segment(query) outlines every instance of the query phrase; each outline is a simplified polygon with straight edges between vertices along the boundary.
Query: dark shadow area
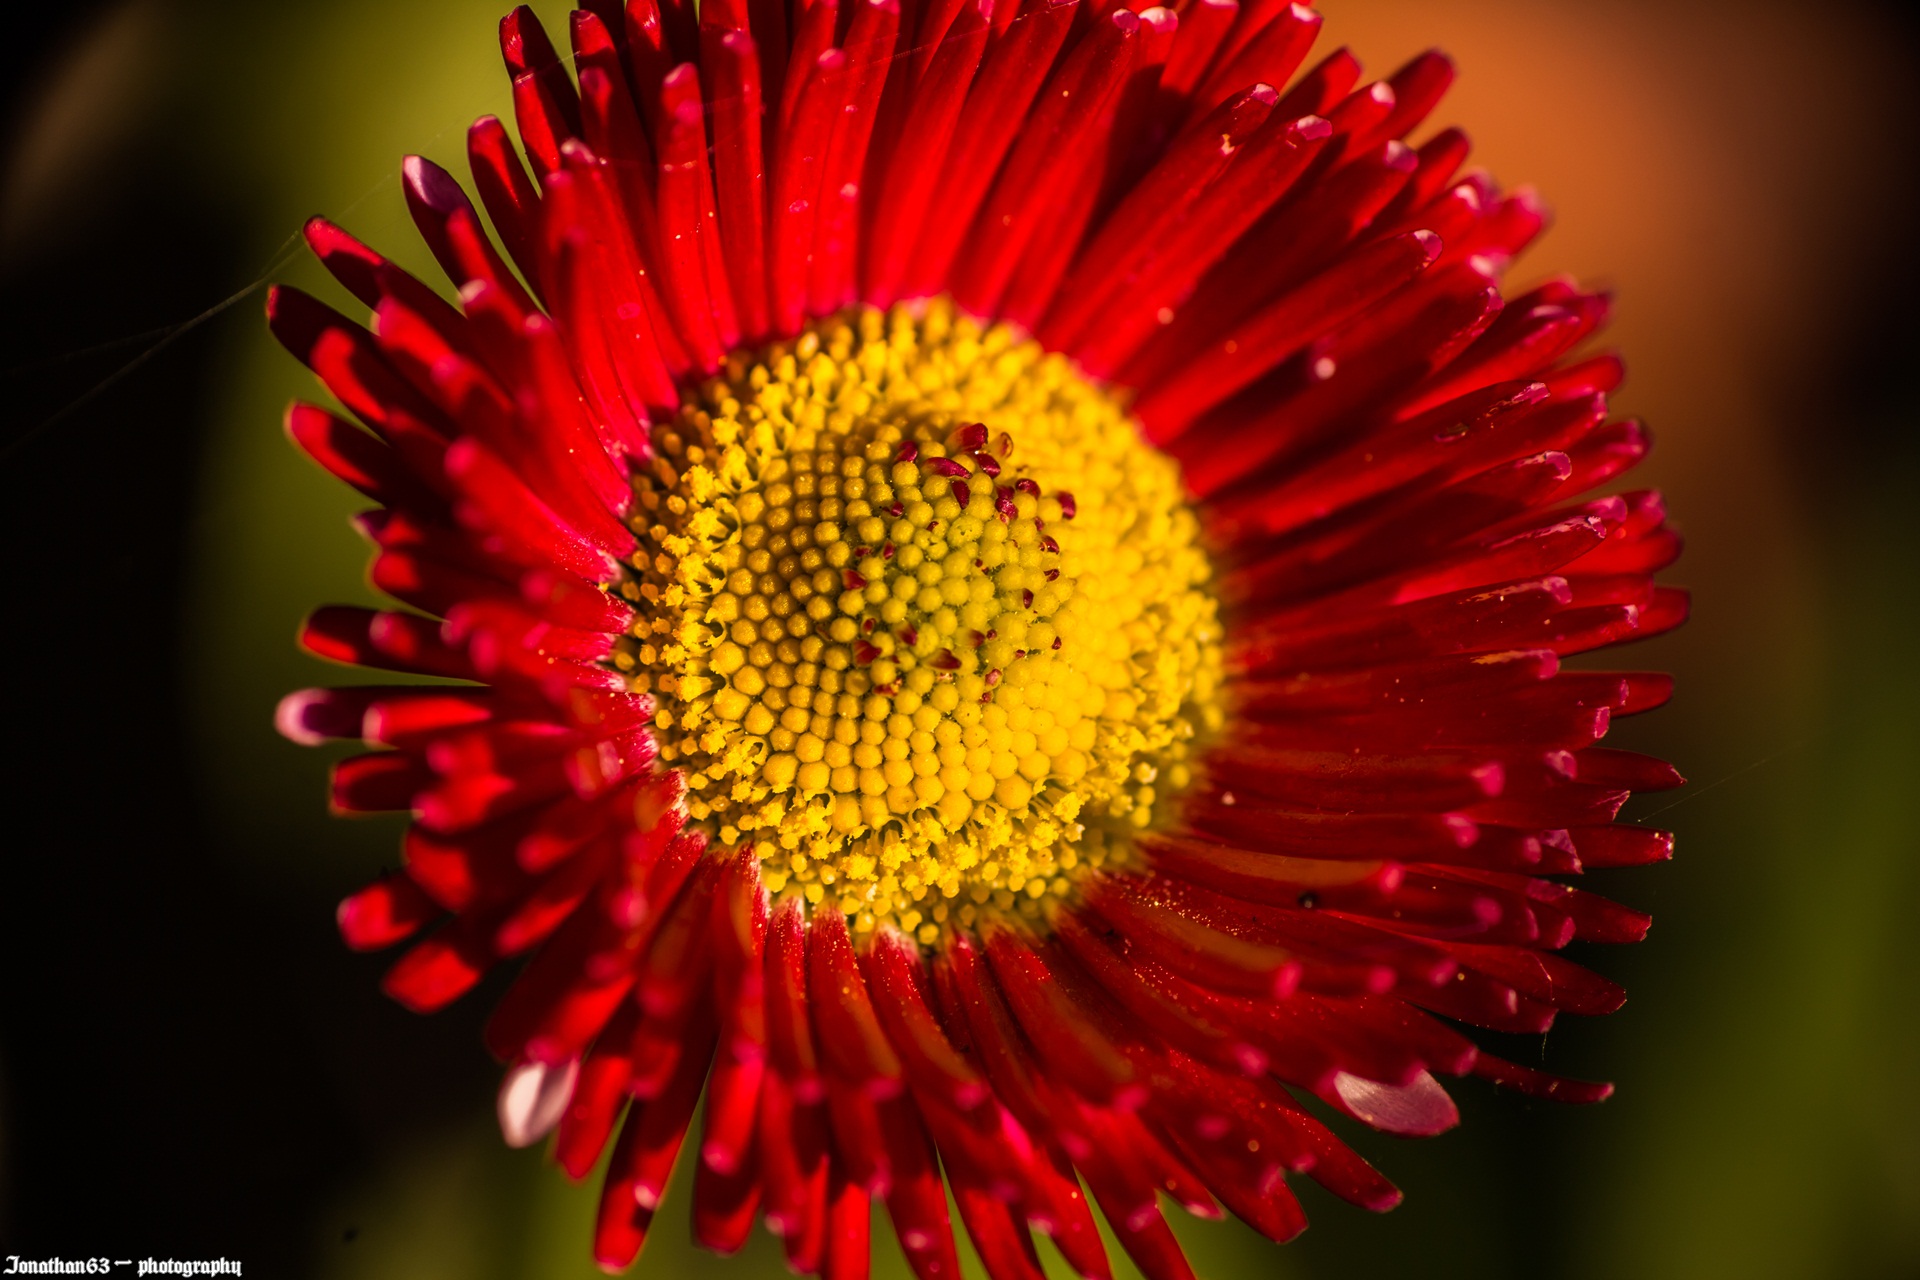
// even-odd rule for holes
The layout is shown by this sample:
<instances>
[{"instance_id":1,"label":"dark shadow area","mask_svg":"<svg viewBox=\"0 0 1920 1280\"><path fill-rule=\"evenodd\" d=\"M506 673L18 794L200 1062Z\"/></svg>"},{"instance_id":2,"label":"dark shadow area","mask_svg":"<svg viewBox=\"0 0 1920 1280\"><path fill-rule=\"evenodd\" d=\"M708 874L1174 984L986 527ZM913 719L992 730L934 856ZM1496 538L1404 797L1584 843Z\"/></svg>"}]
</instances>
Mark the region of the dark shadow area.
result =
<instances>
[{"instance_id":1,"label":"dark shadow area","mask_svg":"<svg viewBox=\"0 0 1920 1280\"><path fill-rule=\"evenodd\" d=\"M186 577L209 415L235 327L260 325L258 292L206 323L186 324L260 267L238 256L247 209L236 193L205 184L159 112L88 163L55 227L9 255L0 282L0 385L6 502L0 520L7 569L0 660L11 743L6 772L5 889L0 895L1 1254L245 1259L247 1274L300 1275L310 1264L316 1212L339 1185L379 1157L377 1133L398 1141L419 1127L486 1106L490 1067L474 1050L479 1006L430 1025L372 999L379 962L341 957L326 900L294 898L233 877L183 733L191 718L184 672ZM7 94L9 120L31 119L53 76L111 5L37 6L9 32L19 76Z\"/></svg>"}]
</instances>

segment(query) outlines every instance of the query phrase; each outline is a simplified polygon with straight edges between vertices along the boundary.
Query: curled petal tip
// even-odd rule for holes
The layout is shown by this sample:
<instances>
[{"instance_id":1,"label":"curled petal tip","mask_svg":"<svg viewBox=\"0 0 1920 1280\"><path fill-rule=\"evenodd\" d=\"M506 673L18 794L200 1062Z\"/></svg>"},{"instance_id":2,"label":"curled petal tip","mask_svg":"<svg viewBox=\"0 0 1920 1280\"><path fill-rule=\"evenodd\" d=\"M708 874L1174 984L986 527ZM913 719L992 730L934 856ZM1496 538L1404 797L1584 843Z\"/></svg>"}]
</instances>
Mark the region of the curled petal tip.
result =
<instances>
[{"instance_id":1,"label":"curled petal tip","mask_svg":"<svg viewBox=\"0 0 1920 1280\"><path fill-rule=\"evenodd\" d=\"M274 720L277 731L288 740L304 746L317 746L325 742L329 735L319 731L309 723L310 714L327 699L328 691L319 689L305 689L284 696L277 705Z\"/></svg>"},{"instance_id":2,"label":"curled petal tip","mask_svg":"<svg viewBox=\"0 0 1920 1280\"><path fill-rule=\"evenodd\" d=\"M1443 1086L1429 1073L1422 1070L1406 1085L1394 1085L1368 1079L1343 1071L1335 1074L1333 1091L1350 1114L1376 1128L1406 1136L1432 1136L1456 1126L1460 1119L1457 1107Z\"/></svg>"}]
</instances>

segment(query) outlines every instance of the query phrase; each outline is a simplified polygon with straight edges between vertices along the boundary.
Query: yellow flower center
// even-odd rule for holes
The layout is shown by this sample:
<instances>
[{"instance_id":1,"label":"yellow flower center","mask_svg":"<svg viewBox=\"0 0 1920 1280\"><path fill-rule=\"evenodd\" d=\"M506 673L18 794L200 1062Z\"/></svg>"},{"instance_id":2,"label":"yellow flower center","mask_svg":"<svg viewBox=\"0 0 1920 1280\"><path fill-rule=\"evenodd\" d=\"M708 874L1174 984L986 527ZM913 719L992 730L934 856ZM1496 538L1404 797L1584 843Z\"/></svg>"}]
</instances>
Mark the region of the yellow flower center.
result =
<instances>
[{"instance_id":1,"label":"yellow flower center","mask_svg":"<svg viewBox=\"0 0 1920 1280\"><path fill-rule=\"evenodd\" d=\"M1069 892L1074 872L1125 857L1131 834L1152 824L1162 797L1186 785L1192 741L1219 727L1220 628L1209 563L1173 463L1146 445L1114 397L1006 326L980 326L942 303L844 313L758 355L739 355L655 435L656 463L639 481L635 528L643 543L623 592L642 612L615 659L636 689L654 694L662 761L686 775L688 817L726 845L752 842L769 889L839 906L861 930L891 921L931 942L949 918L968 924L986 907L1038 914L1046 898Z\"/></svg>"}]
</instances>

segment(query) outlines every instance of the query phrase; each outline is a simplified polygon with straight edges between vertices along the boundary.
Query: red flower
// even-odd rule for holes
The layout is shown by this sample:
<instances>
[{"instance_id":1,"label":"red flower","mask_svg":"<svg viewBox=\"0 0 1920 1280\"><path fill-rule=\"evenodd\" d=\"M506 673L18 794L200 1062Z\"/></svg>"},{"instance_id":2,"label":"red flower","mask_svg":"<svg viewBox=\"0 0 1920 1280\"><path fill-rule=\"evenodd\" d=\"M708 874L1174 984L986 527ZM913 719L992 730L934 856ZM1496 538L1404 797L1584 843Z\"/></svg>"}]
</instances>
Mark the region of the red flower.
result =
<instances>
[{"instance_id":1,"label":"red flower","mask_svg":"<svg viewBox=\"0 0 1920 1280\"><path fill-rule=\"evenodd\" d=\"M491 1022L504 1132L584 1177L618 1128L594 1248L609 1268L634 1259L704 1086L694 1235L726 1253L763 1214L797 1270L844 1277L865 1270L869 1195L882 1194L918 1275L957 1273L943 1177L991 1275L1036 1276L1032 1223L1086 1276L1109 1274L1080 1181L1150 1276L1188 1275L1155 1193L1287 1240L1305 1224L1285 1176L1301 1172L1373 1210L1399 1195L1300 1104L1306 1094L1381 1130L1431 1135L1458 1118L1435 1071L1582 1102L1608 1093L1480 1052L1460 1025L1541 1033L1559 1012L1608 1013L1622 992L1558 954L1570 940L1636 941L1647 918L1548 877L1666 858L1669 836L1612 821L1630 791L1678 783L1664 762L1598 746L1611 718L1663 703L1666 677L1561 669L1561 659L1677 626L1686 597L1651 580L1679 548L1652 493L1589 498L1647 451L1639 425L1607 420L1619 360L1570 354L1604 322L1608 301L1557 279L1506 302L1495 281L1546 220L1538 201L1468 172L1459 131L1404 145L1453 75L1434 53L1367 87L1344 49L1298 75L1321 19L1302 5L1211 0L1135 13L1082 0L723 2L600 1L572 18L576 83L526 8L501 27L531 178L496 119L471 130L472 175L504 259L456 180L418 157L403 168L413 218L460 293L458 308L323 220L307 227L322 262L375 315L371 332L293 289L274 292L271 327L364 426L300 405L287 424L299 446L372 499L373 582L413 611L319 610L302 641L325 658L458 682L306 690L281 705L280 727L297 741L359 737L378 749L337 766L337 810L411 810L403 868L341 905L348 944L373 949L414 937L384 985L410 1009L444 1006L501 959L531 955Z\"/></svg>"}]
</instances>

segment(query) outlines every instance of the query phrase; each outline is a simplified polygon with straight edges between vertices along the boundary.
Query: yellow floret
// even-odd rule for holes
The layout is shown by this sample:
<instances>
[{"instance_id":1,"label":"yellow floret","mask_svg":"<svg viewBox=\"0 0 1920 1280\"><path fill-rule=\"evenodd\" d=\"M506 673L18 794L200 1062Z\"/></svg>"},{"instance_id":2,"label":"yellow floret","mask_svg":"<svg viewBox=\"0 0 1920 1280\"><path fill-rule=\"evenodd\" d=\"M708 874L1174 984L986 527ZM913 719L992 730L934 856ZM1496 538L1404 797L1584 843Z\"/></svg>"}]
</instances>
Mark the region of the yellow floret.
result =
<instances>
[{"instance_id":1,"label":"yellow floret","mask_svg":"<svg viewBox=\"0 0 1920 1280\"><path fill-rule=\"evenodd\" d=\"M931 943L947 923L1001 910L1037 915L1087 870L1120 860L1188 778L1194 737L1220 723L1220 628L1210 566L1173 462L1144 443L1119 401L1058 358L1002 326L983 327L946 304L844 313L755 358L737 355L673 420L655 428L656 467L637 479L635 579L621 590L641 611L614 665L659 702L658 724L680 728L661 756L688 775L690 820L714 837L756 848L767 887L845 910L860 930L892 923Z\"/></svg>"}]
</instances>

